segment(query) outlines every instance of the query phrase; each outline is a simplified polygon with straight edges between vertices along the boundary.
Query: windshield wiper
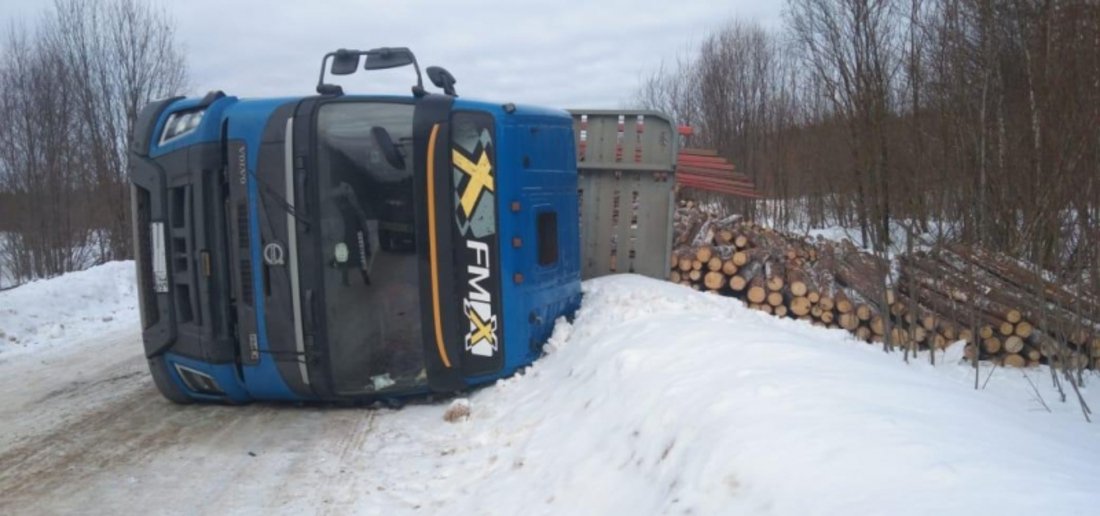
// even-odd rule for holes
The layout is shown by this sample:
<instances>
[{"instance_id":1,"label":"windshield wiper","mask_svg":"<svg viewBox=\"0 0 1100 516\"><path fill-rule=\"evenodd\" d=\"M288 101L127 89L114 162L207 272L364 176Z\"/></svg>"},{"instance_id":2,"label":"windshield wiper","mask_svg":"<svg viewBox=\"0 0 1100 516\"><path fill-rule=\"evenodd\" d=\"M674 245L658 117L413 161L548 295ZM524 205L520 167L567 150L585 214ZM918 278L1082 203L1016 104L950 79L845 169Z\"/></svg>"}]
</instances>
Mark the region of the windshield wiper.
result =
<instances>
[{"instance_id":1,"label":"windshield wiper","mask_svg":"<svg viewBox=\"0 0 1100 516\"><path fill-rule=\"evenodd\" d=\"M368 263L373 254L370 245L371 238L369 224L366 214L355 195L354 190L348 183L342 181L333 192L338 209L343 216L348 227L357 227L355 248L359 258L360 270L366 285L371 285Z\"/></svg>"}]
</instances>

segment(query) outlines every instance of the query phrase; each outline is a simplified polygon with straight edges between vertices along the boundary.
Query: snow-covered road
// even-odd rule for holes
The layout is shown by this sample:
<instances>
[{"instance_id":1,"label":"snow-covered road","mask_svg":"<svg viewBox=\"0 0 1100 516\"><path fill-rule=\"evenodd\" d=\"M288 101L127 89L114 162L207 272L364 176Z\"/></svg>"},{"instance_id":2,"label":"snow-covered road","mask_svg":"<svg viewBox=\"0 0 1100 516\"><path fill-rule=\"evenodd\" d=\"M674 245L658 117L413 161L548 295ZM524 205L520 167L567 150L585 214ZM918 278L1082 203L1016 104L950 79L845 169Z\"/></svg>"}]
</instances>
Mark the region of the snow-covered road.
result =
<instances>
[{"instance_id":1,"label":"snow-covered road","mask_svg":"<svg viewBox=\"0 0 1100 516\"><path fill-rule=\"evenodd\" d=\"M414 404L399 410L254 404L240 407L174 405L160 398L146 372L133 308L130 264L110 265L0 294L0 514L117 513L608 514L1095 514L1100 494L1100 428L1084 422L1076 403L1060 403L1045 371L994 370L985 390L973 390L972 372L948 357L941 366L904 362L844 335L746 310L737 302L638 277L619 276L586 283L585 303L574 324L559 323L545 357L521 375L471 394L469 419L445 422L448 402ZM1085 395L1094 408L1100 407L1100 378L1094 376Z\"/></svg>"}]
</instances>

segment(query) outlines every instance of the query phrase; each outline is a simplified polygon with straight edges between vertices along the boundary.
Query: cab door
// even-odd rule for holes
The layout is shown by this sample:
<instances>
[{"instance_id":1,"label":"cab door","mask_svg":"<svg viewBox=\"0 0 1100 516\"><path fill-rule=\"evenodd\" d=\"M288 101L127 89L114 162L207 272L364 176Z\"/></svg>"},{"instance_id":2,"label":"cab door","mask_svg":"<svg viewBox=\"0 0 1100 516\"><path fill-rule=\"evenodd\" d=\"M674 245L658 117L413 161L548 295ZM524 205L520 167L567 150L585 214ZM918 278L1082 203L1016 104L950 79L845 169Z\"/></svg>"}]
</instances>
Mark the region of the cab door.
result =
<instances>
[{"instance_id":1,"label":"cab door","mask_svg":"<svg viewBox=\"0 0 1100 516\"><path fill-rule=\"evenodd\" d=\"M453 97L428 94L418 102L414 128L424 159L416 174L422 177L426 234L421 246L427 256L424 264L427 287L424 310L430 323L425 325L425 352L429 382L434 390L445 391L463 387L472 380L499 372L504 364L502 299L500 292L501 270L497 214L500 210L496 186L497 172L494 117L485 111L454 109Z\"/></svg>"}]
</instances>

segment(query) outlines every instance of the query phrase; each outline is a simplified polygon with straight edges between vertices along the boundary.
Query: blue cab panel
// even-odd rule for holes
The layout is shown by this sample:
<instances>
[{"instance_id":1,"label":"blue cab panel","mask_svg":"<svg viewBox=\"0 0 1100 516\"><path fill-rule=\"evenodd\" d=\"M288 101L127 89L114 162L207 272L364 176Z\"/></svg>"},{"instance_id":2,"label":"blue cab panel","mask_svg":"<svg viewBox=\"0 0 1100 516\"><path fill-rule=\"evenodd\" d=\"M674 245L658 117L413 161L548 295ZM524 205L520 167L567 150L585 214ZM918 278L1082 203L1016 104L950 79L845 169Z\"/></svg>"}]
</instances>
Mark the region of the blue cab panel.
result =
<instances>
[{"instance_id":1,"label":"blue cab panel","mask_svg":"<svg viewBox=\"0 0 1100 516\"><path fill-rule=\"evenodd\" d=\"M244 403L253 400L362 402L460 390L513 374L536 359L557 318L571 315L581 300L576 167L571 115L564 111L475 101L446 95L386 96L329 95L267 99L241 99L218 92L202 98L174 98L150 104L140 115L132 148L132 196L144 348L157 386L170 400Z\"/></svg>"}]
</instances>

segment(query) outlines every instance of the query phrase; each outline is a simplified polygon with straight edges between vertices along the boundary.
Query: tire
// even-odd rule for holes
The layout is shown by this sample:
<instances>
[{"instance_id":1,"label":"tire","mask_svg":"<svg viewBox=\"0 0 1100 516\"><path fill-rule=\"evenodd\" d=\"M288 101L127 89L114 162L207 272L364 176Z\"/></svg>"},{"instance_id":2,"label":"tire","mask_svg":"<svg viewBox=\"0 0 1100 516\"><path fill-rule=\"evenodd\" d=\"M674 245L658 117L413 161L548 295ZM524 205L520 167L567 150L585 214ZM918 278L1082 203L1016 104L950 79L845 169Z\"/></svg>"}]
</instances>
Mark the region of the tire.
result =
<instances>
[{"instance_id":1,"label":"tire","mask_svg":"<svg viewBox=\"0 0 1100 516\"><path fill-rule=\"evenodd\" d=\"M167 364L162 356L158 356L147 360L153 380L159 392L167 399L178 404L193 404L195 400L187 395L184 391L179 388L170 376Z\"/></svg>"}]
</instances>

